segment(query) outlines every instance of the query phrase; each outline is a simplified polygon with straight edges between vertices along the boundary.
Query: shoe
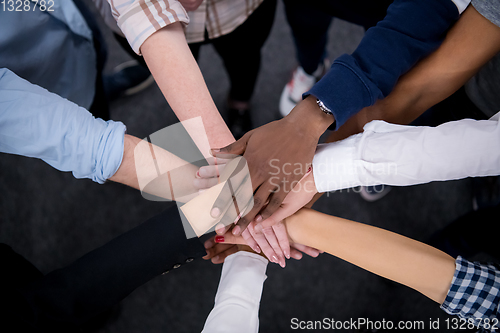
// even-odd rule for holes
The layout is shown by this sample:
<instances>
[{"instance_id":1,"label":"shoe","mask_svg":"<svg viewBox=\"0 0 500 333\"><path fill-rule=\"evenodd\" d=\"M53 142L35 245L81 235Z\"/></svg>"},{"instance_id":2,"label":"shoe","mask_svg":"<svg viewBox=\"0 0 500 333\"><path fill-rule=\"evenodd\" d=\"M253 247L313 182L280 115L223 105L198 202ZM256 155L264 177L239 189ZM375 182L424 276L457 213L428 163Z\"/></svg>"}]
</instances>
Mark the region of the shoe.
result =
<instances>
[{"instance_id":1,"label":"shoe","mask_svg":"<svg viewBox=\"0 0 500 333\"><path fill-rule=\"evenodd\" d=\"M230 100L228 101L227 124L228 127L231 131L236 140L240 139L245 133L253 129L253 126L251 118L250 110L249 106L247 102L238 102Z\"/></svg>"},{"instance_id":2,"label":"shoe","mask_svg":"<svg viewBox=\"0 0 500 333\"><path fill-rule=\"evenodd\" d=\"M110 101L122 96L129 96L137 93L143 90L153 83L154 79L147 67L140 65L138 61L132 60L121 64L114 68L112 75L104 75L103 79L104 83L104 88L106 95Z\"/></svg>"},{"instance_id":3,"label":"shoe","mask_svg":"<svg viewBox=\"0 0 500 333\"><path fill-rule=\"evenodd\" d=\"M325 58L312 75L307 74L301 66L297 67L292 76L291 80L285 86L281 95L279 107L281 116L285 117L302 99L302 95L313 87L313 85L323 77L330 68L330 61Z\"/></svg>"},{"instance_id":4,"label":"shoe","mask_svg":"<svg viewBox=\"0 0 500 333\"><path fill-rule=\"evenodd\" d=\"M391 186L387 185L376 185L374 186L361 186L360 194L363 199L369 202L373 202L378 200L384 197L391 190Z\"/></svg>"}]
</instances>

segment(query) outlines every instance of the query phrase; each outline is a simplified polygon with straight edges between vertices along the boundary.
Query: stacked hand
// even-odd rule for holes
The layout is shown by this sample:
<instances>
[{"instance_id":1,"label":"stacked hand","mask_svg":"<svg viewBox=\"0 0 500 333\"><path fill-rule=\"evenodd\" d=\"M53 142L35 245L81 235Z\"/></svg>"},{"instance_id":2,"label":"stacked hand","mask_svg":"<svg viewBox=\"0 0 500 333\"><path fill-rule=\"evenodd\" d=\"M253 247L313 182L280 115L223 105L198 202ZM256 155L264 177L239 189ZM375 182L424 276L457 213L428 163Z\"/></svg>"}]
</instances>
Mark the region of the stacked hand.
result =
<instances>
[{"instance_id":1,"label":"stacked hand","mask_svg":"<svg viewBox=\"0 0 500 333\"><path fill-rule=\"evenodd\" d=\"M212 150L216 158L226 158L237 155L243 155L248 164L252 189L254 193L253 200L246 205L235 218L234 223L224 223L219 228L219 233L226 233L230 228L235 236L241 236L254 251L258 252L262 250L267 257L283 266L286 258L293 257L287 237L282 228L278 226L278 222L295 212L309 202L316 193L311 168L313 156L320 136L334 120L331 116L323 113L318 107L314 97L310 96L296 106L288 116L280 120L265 125L247 133L241 139L226 147ZM229 201L234 199L234 195L236 186L228 180L225 188L214 204L210 215L216 219L228 206ZM200 170L200 174L214 175L214 171ZM318 251L307 247L306 251L314 251ZM252 221L252 226L247 228Z\"/></svg>"}]
</instances>

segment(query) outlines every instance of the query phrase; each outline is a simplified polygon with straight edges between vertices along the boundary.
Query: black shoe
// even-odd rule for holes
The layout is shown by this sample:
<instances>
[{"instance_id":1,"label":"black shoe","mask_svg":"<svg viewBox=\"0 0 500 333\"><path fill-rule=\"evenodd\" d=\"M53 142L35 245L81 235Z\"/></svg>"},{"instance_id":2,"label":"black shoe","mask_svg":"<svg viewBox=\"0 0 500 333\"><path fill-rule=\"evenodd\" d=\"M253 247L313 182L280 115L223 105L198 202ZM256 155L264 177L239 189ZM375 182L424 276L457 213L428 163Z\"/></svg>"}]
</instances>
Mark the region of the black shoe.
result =
<instances>
[{"instance_id":1,"label":"black shoe","mask_svg":"<svg viewBox=\"0 0 500 333\"><path fill-rule=\"evenodd\" d=\"M109 101L113 100L124 95L132 95L141 91L148 87L154 80L148 68L139 64L135 59L121 64L116 67L111 75L104 75L103 79L104 83L104 90Z\"/></svg>"},{"instance_id":2,"label":"black shoe","mask_svg":"<svg viewBox=\"0 0 500 333\"><path fill-rule=\"evenodd\" d=\"M242 109L228 108L227 124L236 140L240 139L245 133L253 129L253 127L250 113L250 109L246 108L247 109Z\"/></svg>"}]
</instances>

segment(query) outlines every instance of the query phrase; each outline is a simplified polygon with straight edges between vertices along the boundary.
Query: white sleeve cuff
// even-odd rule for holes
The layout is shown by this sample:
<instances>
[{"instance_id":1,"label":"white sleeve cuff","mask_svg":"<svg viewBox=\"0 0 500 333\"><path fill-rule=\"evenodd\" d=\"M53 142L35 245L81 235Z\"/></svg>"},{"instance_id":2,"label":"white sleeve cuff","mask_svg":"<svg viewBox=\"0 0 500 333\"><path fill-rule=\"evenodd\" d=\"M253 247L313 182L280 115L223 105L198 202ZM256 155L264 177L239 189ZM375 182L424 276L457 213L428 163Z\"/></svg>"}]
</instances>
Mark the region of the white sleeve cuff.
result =
<instances>
[{"instance_id":1,"label":"white sleeve cuff","mask_svg":"<svg viewBox=\"0 0 500 333\"><path fill-rule=\"evenodd\" d=\"M456 5L458 9L460 14L462 14L468 6L470 4L471 0L452 0L455 5Z\"/></svg>"},{"instance_id":2,"label":"white sleeve cuff","mask_svg":"<svg viewBox=\"0 0 500 333\"><path fill-rule=\"evenodd\" d=\"M267 277L265 274L268 264L268 260L259 255L245 251L240 251L227 257L223 265L221 278L215 301L216 304L227 298L236 296L252 303L259 303L260 301L263 285L263 283Z\"/></svg>"},{"instance_id":3,"label":"white sleeve cuff","mask_svg":"<svg viewBox=\"0 0 500 333\"><path fill-rule=\"evenodd\" d=\"M358 173L355 166L356 152L356 146L362 134L356 134L344 140L332 143L318 145L313 161L313 173L314 179L318 193L348 188L360 185Z\"/></svg>"}]
</instances>

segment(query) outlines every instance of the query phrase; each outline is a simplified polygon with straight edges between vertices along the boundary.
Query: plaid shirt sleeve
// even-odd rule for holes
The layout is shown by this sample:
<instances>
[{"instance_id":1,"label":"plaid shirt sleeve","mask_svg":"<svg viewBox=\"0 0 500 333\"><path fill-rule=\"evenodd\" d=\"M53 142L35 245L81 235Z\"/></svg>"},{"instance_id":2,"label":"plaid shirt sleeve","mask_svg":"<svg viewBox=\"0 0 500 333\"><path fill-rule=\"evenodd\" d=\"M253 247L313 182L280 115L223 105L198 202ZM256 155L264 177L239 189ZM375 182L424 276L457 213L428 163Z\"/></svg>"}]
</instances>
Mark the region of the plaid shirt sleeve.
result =
<instances>
[{"instance_id":1,"label":"plaid shirt sleeve","mask_svg":"<svg viewBox=\"0 0 500 333\"><path fill-rule=\"evenodd\" d=\"M114 17L117 21L119 27L136 53L140 55L140 48L145 40L155 32L168 25L177 22L183 22L186 26L189 22L189 18L183 6L176 0L108 0Z\"/></svg>"},{"instance_id":2,"label":"plaid shirt sleeve","mask_svg":"<svg viewBox=\"0 0 500 333\"><path fill-rule=\"evenodd\" d=\"M498 322L500 318L499 310L500 294L500 272L499 267L493 264L482 264L475 262L470 262L458 256L456 260L456 268L452 282L446 298L441 307L447 313L453 315L457 315L461 318L468 320L472 320L476 326L487 326L486 323ZM490 330L497 333L498 330L498 324Z\"/></svg>"}]
</instances>

